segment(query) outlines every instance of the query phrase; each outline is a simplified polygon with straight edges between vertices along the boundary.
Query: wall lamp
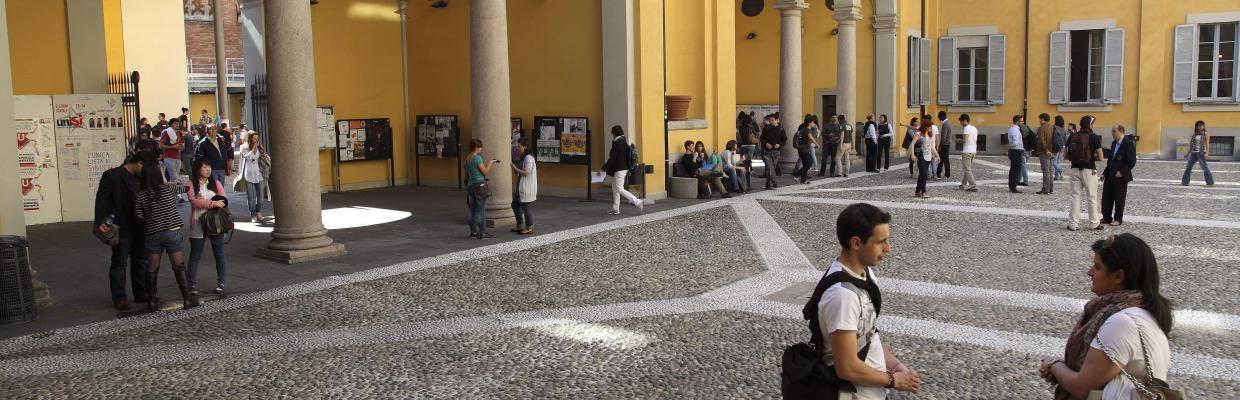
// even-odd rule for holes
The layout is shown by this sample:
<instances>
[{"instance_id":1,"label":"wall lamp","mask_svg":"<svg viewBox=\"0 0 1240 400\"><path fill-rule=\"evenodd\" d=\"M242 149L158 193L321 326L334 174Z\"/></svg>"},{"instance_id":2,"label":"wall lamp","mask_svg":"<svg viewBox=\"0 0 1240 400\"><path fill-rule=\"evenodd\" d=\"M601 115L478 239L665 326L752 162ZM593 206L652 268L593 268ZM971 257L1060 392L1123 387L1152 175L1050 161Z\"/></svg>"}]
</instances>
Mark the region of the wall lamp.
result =
<instances>
[{"instance_id":1,"label":"wall lamp","mask_svg":"<svg viewBox=\"0 0 1240 400\"><path fill-rule=\"evenodd\" d=\"M756 33L752 32L751 32L747 34L746 39L749 40L755 39L757 37Z\"/></svg>"}]
</instances>

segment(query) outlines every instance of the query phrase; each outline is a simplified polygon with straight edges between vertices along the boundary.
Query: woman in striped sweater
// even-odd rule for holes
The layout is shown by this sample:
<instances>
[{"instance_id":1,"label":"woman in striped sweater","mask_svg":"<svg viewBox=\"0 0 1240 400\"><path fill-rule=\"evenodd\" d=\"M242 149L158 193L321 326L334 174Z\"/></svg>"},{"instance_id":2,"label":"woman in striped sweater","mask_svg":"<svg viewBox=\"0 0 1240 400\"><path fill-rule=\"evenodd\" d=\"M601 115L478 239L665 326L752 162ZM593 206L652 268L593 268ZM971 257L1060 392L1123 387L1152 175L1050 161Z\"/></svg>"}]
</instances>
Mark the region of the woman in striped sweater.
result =
<instances>
[{"instance_id":1,"label":"woman in striped sweater","mask_svg":"<svg viewBox=\"0 0 1240 400\"><path fill-rule=\"evenodd\" d=\"M173 186L166 183L157 164L147 163L142 170L141 190L135 196L135 216L142 225L148 262L147 286L150 310L154 311L159 309L159 301L156 297L159 265L162 253L167 253L186 308L197 306L197 300L191 298L184 260L183 246L182 221L177 209L178 198Z\"/></svg>"}]
</instances>

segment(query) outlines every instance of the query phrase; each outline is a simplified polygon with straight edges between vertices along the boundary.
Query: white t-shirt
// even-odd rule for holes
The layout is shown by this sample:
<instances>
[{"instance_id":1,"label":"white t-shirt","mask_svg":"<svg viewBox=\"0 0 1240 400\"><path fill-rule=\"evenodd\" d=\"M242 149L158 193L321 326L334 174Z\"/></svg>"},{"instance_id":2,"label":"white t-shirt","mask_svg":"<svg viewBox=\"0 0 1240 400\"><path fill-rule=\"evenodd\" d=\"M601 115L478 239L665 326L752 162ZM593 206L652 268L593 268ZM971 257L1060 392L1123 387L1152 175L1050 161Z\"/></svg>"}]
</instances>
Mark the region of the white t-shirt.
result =
<instances>
[{"instance_id":1,"label":"white t-shirt","mask_svg":"<svg viewBox=\"0 0 1240 400\"><path fill-rule=\"evenodd\" d=\"M161 133L161 140L162 142L164 137L168 137L167 142L172 145L178 144L180 140L180 135L172 128L171 127L164 129Z\"/></svg>"},{"instance_id":2,"label":"white t-shirt","mask_svg":"<svg viewBox=\"0 0 1240 400\"><path fill-rule=\"evenodd\" d=\"M838 284L830 287L825 291L818 305L818 315L820 328L824 336L823 340L829 343L829 335L836 330L855 331L865 331L876 324L877 315L871 302L866 301L864 312L860 296L851 290ZM868 366L879 371L886 371L884 352L880 337L880 333L876 331L872 337L870 346L864 362ZM853 398L859 400L882 400L886 398L887 389L881 386L857 386L857 391ZM840 271L845 271L857 279L865 279L854 273L836 259L827 271L827 275ZM865 345L863 337L858 339L858 348L850 351L854 356ZM828 364L833 363L828 354L825 360ZM870 269L871 276L876 278ZM865 320L861 320L864 313Z\"/></svg>"},{"instance_id":3,"label":"white t-shirt","mask_svg":"<svg viewBox=\"0 0 1240 400\"><path fill-rule=\"evenodd\" d=\"M961 152L965 154L977 154L977 138L978 132L976 127L972 125L968 125L963 128L963 138L964 140Z\"/></svg>"},{"instance_id":4,"label":"white t-shirt","mask_svg":"<svg viewBox=\"0 0 1240 400\"><path fill-rule=\"evenodd\" d=\"M1118 362L1123 363L1130 374L1139 379L1144 379L1146 375L1143 353L1137 326L1132 317L1141 322L1140 332L1144 333L1149 352L1150 365L1155 377L1165 381L1167 377L1169 366L1170 351L1167 337L1158 326L1152 315L1145 309L1138 307L1130 307L1110 316L1100 328L1095 341L1091 342L1091 347L1100 350L1099 342L1104 343ZM1103 389L1103 399L1112 400L1139 400L1139 392L1132 383L1120 373L1107 383Z\"/></svg>"}]
</instances>

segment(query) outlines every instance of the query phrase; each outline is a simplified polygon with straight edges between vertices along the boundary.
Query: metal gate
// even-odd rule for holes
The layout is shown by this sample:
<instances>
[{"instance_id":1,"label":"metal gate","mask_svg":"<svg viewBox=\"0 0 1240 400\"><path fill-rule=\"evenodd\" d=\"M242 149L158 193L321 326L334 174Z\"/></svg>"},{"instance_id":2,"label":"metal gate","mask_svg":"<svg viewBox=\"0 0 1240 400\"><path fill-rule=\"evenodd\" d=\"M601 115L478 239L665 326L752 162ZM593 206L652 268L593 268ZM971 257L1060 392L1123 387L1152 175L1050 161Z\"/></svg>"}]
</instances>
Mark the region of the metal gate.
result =
<instances>
[{"instance_id":1,"label":"metal gate","mask_svg":"<svg viewBox=\"0 0 1240 400\"><path fill-rule=\"evenodd\" d=\"M251 129L259 133L260 140L265 148L269 148L269 136L267 106L267 83L264 75L260 74L255 77L250 86L251 99L249 99L252 109L252 114L251 114L253 126Z\"/></svg>"},{"instance_id":2,"label":"metal gate","mask_svg":"<svg viewBox=\"0 0 1240 400\"><path fill-rule=\"evenodd\" d=\"M108 90L110 94L117 94L121 95L123 126L127 143L138 134L139 124L141 116L139 105L139 83L140 77L138 71L134 71L128 74L122 73L109 74L109 81Z\"/></svg>"}]
</instances>

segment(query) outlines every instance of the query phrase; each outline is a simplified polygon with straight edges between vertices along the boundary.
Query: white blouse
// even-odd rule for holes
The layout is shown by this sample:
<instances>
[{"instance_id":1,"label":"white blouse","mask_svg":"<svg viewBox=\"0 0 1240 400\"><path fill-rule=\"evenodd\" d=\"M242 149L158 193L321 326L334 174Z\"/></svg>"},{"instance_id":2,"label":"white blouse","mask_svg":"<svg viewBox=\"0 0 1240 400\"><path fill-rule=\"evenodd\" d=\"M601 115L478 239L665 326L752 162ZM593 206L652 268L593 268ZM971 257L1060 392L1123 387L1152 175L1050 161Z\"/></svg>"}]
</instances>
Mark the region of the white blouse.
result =
<instances>
[{"instance_id":1,"label":"white blouse","mask_svg":"<svg viewBox=\"0 0 1240 400\"><path fill-rule=\"evenodd\" d=\"M242 161L242 176L248 183L261 183L263 178L258 161L261 155L261 151L257 149L249 149L248 143L242 145L240 152Z\"/></svg>"}]
</instances>

